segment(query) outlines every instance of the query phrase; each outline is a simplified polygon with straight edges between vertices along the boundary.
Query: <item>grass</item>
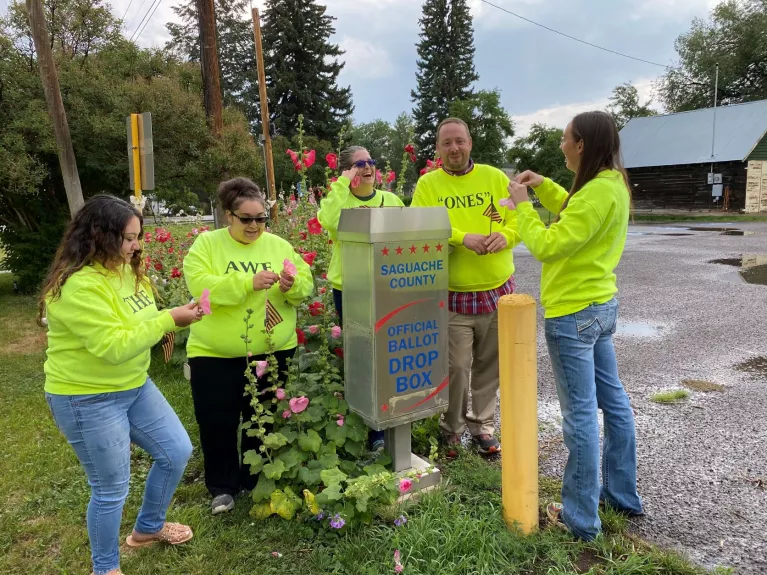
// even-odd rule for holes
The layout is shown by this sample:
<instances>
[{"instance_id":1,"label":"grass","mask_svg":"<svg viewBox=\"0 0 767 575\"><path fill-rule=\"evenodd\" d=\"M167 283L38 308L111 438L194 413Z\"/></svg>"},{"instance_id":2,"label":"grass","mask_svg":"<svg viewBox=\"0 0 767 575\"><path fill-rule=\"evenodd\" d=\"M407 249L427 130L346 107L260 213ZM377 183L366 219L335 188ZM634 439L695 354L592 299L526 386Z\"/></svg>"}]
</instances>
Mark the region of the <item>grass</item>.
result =
<instances>
[{"instance_id":1,"label":"grass","mask_svg":"<svg viewBox=\"0 0 767 575\"><path fill-rule=\"evenodd\" d=\"M669 404L676 403L682 400L689 398L690 394L689 391L681 389L653 394L650 399L654 402L664 404Z\"/></svg>"},{"instance_id":2,"label":"grass","mask_svg":"<svg viewBox=\"0 0 767 575\"><path fill-rule=\"evenodd\" d=\"M726 386L708 381L700 380L688 380L690 379L681 381L683 386L691 390L705 393L718 392L722 392L726 390Z\"/></svg>"},{"instance_id":3,"label":"grass","mask_svg":"<svg viewBox=\"0 0 767 575\"><path fill-rule=\"evenodd\" d=\"M627 519L610 511L602 515L605 534L592 544L576 542L566 533L546 527L528 538L506 528L502 515L500 468L498 462L487 462L469 451L444 466L447 486L423 496L407 508L408 523L399 529L381 517L372 525L354 528L345 533L319 533L309 525L275 518L257 523L248 516L248 500L241 499L233 513L214 518L210 516L188 382L176 371L155 361L151 373L191 434L196 449L170 508L169 519L193 525L196 537L184 547L122 551L122 566L127 575L252 574L309 575L332 574L374 575L394 573L393 551L400 548L406 575L502 575L561 575L587 572L593 575L700 575L704 573L677 555L648 546L627 532ZM72 451L54 425L43 396L43 368L45 340L42 331L33 324L35 305L33 299L11 295L11 275L0 275L0 417L3 424L3 448L0 457L0 572L5 575L90 573L90 565L85 516L89 494L84 475ZM132 482L122 524L122 537L127 535L137 512L150 460L138 449L132 454ZM555 479L540 477L541 512L545 503L559 497L560 483Z\"/></svg>"}]
</instances>

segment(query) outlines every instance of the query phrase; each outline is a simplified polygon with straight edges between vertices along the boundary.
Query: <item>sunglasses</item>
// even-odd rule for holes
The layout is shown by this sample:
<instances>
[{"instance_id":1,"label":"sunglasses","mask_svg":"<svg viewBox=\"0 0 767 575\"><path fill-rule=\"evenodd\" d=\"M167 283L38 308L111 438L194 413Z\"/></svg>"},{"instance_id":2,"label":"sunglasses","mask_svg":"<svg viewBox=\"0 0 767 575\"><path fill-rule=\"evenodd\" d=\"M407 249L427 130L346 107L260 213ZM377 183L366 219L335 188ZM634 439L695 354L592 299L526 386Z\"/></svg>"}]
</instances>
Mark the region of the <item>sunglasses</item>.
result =
<instances>
[{"instance_id":1,"label":"sunglasses","mask_svg":"<svg viewBox=\"0 0 767 575\"><path fill-rule=\"evenodd\" d=\"M260 224L266 223L268 220L268 216L265 215L253 217L247 216L240 216L235 213L231 214L236 217L243 225L249 225L254 222Z\"/></svg>"},{"instance_id":2,"label":"sunglasses","mask_svg":"<svg viewBox=\"0 0 767 575\"><path fill-rule=\"evenodd\" d=\"M374 167L376 165L376 161L372 159L368 159L370 160L360 160L356 162L353 163L353 167L355 167L359 169L362 169L368 166Z\"/></svg>"}]
</instances>

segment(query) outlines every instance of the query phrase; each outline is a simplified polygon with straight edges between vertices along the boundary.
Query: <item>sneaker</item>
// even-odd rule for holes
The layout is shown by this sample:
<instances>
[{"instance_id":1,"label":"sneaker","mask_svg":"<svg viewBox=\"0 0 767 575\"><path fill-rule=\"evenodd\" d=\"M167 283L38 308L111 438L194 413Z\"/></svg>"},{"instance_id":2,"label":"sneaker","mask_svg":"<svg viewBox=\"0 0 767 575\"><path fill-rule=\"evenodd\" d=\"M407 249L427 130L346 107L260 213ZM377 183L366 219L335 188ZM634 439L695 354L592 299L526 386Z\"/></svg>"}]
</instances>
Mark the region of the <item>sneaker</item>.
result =
<instances>
[{"instance_id":1,"label":"sneaker","mask_svg":"<svg viewBox=\"0 0 767 575\"><path fill-rule=\"evenodd\" d=\"M235 504L234 499L231 495L227 494L222 494L214 497L212 501L211 506L212 515L216 515L230 511L234 508Z\"/></svg>"},{"instance_id":2,"label":"sneaker","mask_svg":"<svg viewBox=\"0 0 767 575\"><path fill-rule=\"evenodd\" d=\"M473 436L473 441L477 447L480 454L485 455L493 455L501 452L501 446L498 440L493 435L487 434L482 434L477 436Z\"/></svg>"},{"instance_id":3,"label":"sneaker","mask_svg":"<svg viewBox=\"0 0 767 575\"><path fill-rule=\"evenodd\" d=\"M383 451L385 446L385 443L383 439L377 439L372 443L371 448L372 453L379 453Z\"/></svg>"},{"instance_id":4,"label":"sneaker","mask_svg":"<svg viewBox=\"0 0 767 575\"><path fill-rule=\"evenodd\" d=\"M637 512L630 510L626 510L618 508L608 503L604 500L600 498L599 503L600 509L604 510L609 508L610 510L614 511L619 514L623 515L629 518L635 518L644 517L645 515L644 511Z\"/></svg>"},{"instance_id":5,"label":"sneaker","mask_svg":"<svg viewBox=\"0 0 767 575\"><path fill-rule=\"evenodd\" d=\"M459 454L459 450L462 446L461 436L457 434L442 434L441 439L442 444L445 446L446 451L445 456L449 459L453 459L457 458Z\"/></svg>"},{"instance_id":6,"label":"sneaker","mask_svg":"<svg viewBox=\"0 0 767 575\"><path fill-rule=\"evenodd\" d=\"M552 525L562 530L569 531L568 527L566 525L562 520L560 516L563 508L562 504L558 502L553 502L547 505L546 510L547 517Z\"/></svg>"}]
</instances>

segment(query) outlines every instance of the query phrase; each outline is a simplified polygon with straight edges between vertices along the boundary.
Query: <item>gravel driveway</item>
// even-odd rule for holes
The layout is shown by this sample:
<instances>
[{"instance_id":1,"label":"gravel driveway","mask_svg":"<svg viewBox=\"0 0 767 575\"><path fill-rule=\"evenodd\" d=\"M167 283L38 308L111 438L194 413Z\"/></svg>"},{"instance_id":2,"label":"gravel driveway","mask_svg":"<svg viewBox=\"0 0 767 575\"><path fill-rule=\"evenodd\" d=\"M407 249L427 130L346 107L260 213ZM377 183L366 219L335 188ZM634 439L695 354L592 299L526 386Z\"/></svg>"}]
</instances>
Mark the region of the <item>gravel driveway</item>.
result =
<instances>
[{"instance_id":1,"label":"gravel driveway","mask_svg":"<svg viewBox=\"0 0 767 575\"><path fill-rule=\"evenodd\" d=\"M645 501L647 517L632 522L633 529L646 540L679 550L701 565L734 567L737 574L767 574L767 358L767 317L767 286L746 284L735 266L709 263L713 259L733 259L749 254L767 255L767 223L745 223L733 226L746 235L724 235L718 231L691 231L680 225L658 226L632 226L618 275L621 309L616 345L621 377L636 409L639 459L639 490ZM561 418L542 330L542 312L539 308L539 414L541 422L541 472L561 478L567 451L561 442ZM521 245L515 251L517 291L539 297L540 266ZM702 380L725 386L724 391L692 391L689 399L668 406L649 400L655 392L682 388L682 380ZM697 227L714 228L725 225L717 223ZM754 368L744 370L744 361Z\"/></svg>"}]
</instances>

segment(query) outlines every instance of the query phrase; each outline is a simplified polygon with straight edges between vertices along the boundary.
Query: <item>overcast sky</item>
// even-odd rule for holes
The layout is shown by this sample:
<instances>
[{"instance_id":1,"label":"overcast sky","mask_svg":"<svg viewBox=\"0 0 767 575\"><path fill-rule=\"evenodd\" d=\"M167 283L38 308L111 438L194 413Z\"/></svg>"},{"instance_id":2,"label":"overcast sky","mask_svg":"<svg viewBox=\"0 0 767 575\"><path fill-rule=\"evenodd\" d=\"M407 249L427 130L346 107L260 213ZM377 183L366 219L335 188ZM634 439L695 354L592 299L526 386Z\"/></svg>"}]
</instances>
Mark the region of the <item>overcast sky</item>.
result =
<instances>
[{"instance_id":1,"label":"overcast sky","mask_svg":"<svg viewBox=\"0 0 767 575\"><path fill-rule=\"evenodd\" d=\"M474 17L476 55L475 63L479 78L476 89L501 89L503 104L514 120L520 135L535 121L563 127L574 114L584 110L604 107L613 87L624 82L633 82L645 99L651 95L651 82L663 72L662 68L606 53L542 29L477 0L470 0ZM410 90L415 86L416 53L422 2L415 0L327 0L328 13L336 17L334 40L344 49L346 66L340 77L341 84L351 86L355 105L354 121L363 122L380 118L391 121L401 112L411 110ZM604 47L662 64L675 64L674 40L689 29L694 17L706 18L717 0L489 0L494 4L550 27ZM143 46L162 45L167 38L165 23L175 18L171 8L177 0L160 0L160 4L138 41ZM153 0L112 0L119 17L127 10L126 29L130 37ZM263 0L253 0L256 6L263 7Z\"/></svg>"}]
</instances>

